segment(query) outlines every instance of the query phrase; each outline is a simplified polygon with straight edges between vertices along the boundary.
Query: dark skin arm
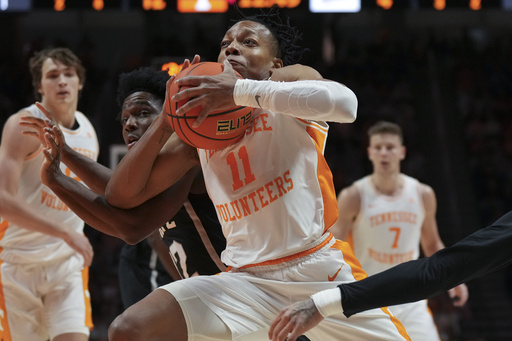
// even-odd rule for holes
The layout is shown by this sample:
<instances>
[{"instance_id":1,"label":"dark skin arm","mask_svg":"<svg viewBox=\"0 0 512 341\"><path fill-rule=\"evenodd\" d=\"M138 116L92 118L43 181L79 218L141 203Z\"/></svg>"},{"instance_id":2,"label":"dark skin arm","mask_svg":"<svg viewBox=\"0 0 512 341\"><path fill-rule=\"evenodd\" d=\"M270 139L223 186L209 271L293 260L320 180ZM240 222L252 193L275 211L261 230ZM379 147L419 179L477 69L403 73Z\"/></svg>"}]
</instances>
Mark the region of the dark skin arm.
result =
<instances>
[{"instance_id":1,"label":"dark skin arm","mask_svg":"<svg viewBox=\"0 0 512 341\"><path fill-rule=\"evenodd\" d=\"M198 167L194 168L183 177L176 185L169 188L144 204L131 209L122 209L109 205L105 197L92 191L77 181L63 174L60 168L60 150L65 143L60 129L51 123L51 127L47 128L44 137L47 146L43 151L46 159L41 168L41 181L53 190L69 207L88 224L99 231L119 238L131 244L139 242L165 223L178 212L189 193L191 185L200 172ZM103 166L98 166L104 168L105 173L113 171Z\"/></svg>"}]
</instances>

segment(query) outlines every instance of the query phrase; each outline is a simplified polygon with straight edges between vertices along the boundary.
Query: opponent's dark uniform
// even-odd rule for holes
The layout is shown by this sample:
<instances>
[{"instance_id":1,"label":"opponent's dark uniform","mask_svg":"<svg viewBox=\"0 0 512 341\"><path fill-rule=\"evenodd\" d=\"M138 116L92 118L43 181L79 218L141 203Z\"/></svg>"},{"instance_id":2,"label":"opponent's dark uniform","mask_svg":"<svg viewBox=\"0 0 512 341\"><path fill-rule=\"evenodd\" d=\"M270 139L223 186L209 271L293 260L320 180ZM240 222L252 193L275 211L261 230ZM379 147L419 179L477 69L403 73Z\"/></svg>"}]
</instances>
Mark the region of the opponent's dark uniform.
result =
<instances>
[{"instance_id":1,"label":"opponent's dark uniform","mask_svg":"<svg viewBox=\"0 0 512 341\"><path fill-rule=\"evenodd\" d=\"M196 195L190 194L183 206L174 218L164 226L160 228L160 233L165 243L169 248L171 256L178 270L183 278L187 278L196 275L209 275L217 273L225 269L225 266L220 259L220 253L225 249L226 243L214 206L207 194Z\"/></svg>"},{"instance_id":2,"label":"opponent's dark uniform","mask_svg":"<svg viewBox=\"0 0 512 341\"><path fill-rule=\"evenodd\" d=\"M158 258L156 251L153 250L146 240L144 240L135 245L125 244L121 251L118 268L118 274L122 304L125 309L137 302L158 287L172 281L172 279Z\"/></svg>"},{"instance_id":3,"label":"opponent's dark uniform","mask_svg":"<svg viewBox=\"0 0 512 341\"><path fill-rule=\"evenodd\" d=\"M160 228L160 235L167 246L180 274L184 278L199 274L208 275L218 273L226 268L220 259L220 254L225 248L226 243L217 216L215 209L208 195L204 194L189 194L188 199L178 213L164 226ZM122 249L119 266L119 278L122 301L125 308L137 302L158 287L173 281L146 240L145 240L135 245L125 245Z\"/></svg>"},{"instance_id":4,"label":"opponent's dark uniform","mask_svg":"<svg viewBox=\"0 0 512 341\"><path fill-rule=\"evenodd\" d=\"M445 248L428 257L403 263L383 272L379 273L357 282L339 285L341 291L344 314L348 317L354 314L370 309L411 302L431 297L446 291L458 285L504 267L512 262L512 210L488 227L479 230L453 245Z\"/></svg>"}]
</instances>

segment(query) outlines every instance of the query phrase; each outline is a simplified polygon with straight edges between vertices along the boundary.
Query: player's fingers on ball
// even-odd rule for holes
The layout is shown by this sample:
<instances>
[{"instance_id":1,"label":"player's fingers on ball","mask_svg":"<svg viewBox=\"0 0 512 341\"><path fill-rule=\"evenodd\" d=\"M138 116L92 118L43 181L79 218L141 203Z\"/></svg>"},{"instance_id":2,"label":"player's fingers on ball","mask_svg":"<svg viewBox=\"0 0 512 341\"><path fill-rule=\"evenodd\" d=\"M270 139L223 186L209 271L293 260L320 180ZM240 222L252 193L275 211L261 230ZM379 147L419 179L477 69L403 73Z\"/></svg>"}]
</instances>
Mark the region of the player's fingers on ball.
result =
<instances>
[{"instance_id":1,"label":"player's fingers on ball","mask_svg":"<svg viewBox=\"0 0 512 341\"><path fill-rule=\"evenodd\" d=\"M183 62L182 67L180 71L185 69L189 67L190 65L190 61L187 57Z\"/></svg>"},{"instance_id":2,"label":"player's fingers on ball","mask_svg":"<svg viewBox=\"0 0 512 341\"><path fill-rule=\"evenodd\" d=\"M194 96L190 95L193 93L192 89L181 89L180 91L175 93L171 98L172 101L176 102L189 99L190 98ZM177 82L179 81L181 80L177 80Z\"/></svg>"},{"instance_id":3,"label":"player's fingers on ball","mask_svg":"<svg viewBox=\"0 0 512 341\"><path fill-rule=\"evenodd\" d=\"M207 76L202 76L188 75L176 80L176 84L183 86L192 87L196 87L202 84L207 78Z\"/></svg>"},{"instance_id":4,"label":"player's fingers on ball","mask_svg":"<svg viewBox=\"0 0 512 341\"><path fill-rule=\"evenodd\" d=\"M199 127L204 121L207 117L208 115L206 111L202 110L201 111L198 115L198 116L194 122L192 123L192 127L195 128Z\"/></svg>"}]
</instances>

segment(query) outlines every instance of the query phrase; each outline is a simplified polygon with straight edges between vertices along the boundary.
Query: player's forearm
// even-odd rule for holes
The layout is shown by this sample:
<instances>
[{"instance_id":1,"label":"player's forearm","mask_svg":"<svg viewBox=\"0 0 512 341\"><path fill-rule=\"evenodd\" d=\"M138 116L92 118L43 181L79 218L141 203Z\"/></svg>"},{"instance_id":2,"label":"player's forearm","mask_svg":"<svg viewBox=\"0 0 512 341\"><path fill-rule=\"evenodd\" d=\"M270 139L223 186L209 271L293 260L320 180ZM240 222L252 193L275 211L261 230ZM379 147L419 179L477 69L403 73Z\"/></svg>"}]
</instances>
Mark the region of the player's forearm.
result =
<instances>
[{"instance_id":1,"label":"player's forearm","mask_svg":"<svg viewBox=\"0 0 512 341\"><path fill-rule=\"evenodd\" d=\"M133 244L137 243L144 239L156 229L161 226L180 209L181 203L185 200L191 181L186 179L171 190L175 195L176 203L169 200L154 200L135 208L129 209L123 209L114 207L107 202L105 197L90 190L77 181L65 176L61 173L49 186L56 195L73 211L90 226L101 232L121 239L128 243Z\"/></svg>"},{"instance_id":2,"label":"player's forearm","mask_svg":"<svg viewBox=\"0 0 512 341\"><path fill-rule=\"evenodd\" d=\"M357 98L351 89L339 83L325 80L306 80L291 82L276 82L272 80L261 81L244 79L238 79L235 85L234 98L236 104L264 109L292 116L310 120L329 121L343 123L353 122L357 115Z\"/></svg>"},{"instance_id":3,"label":"player's forearm","mask_svg":"<svg viewBox=\"0 0 512 341\"><path fill-rule=\"evenodd\" d=\"M113 173L111 178L108 183L105 193L108 202L115 206L123 208L130 208L136 206L141 203L141 198L146 197L145 193L150 176L158 154L173 132L163 116L159 115L155 120L151 126L137 143L123 158Z\"/></svg>"},{"instance_id":4,"label":"player's forearm","mask_svg":"<svg viewBox=\"0 0 512 341\"><path fill-rule=\"evenodd\" d=\"M66 239L68 233L60 223L44 216L34 213L26 202L14 194L0 189L0 217L4 220L23 228L34 231L50 235L62 239Z\"/></svg>"},{"instance_id":5,"label":"player's forearm","mask_svg":"<svg viewBox=\"0 0 512 341\"><path fill-rule=\"evenodd\" d=\"M87 224L101 232L123 239L123 230L125 220L119 209L114 208L108 204L103 196L92 191L77 181L68 177L61 173L54 176L52 181L46 184L52 191L75 213Z\"/></svg>"},{"instance_id":6,"label":"player's forearm","mask_svg":"<svg viewBox=\"0 0 512 341\"><path fill-rule=\"evenodd\" d=\"M400 264L387 270L356 282L340 285L344 313L347 317L353 314L370 309L416 301L436 295L512 263L512 210L490 226L479 230L455 244L439 251L431 256Z\"/></svg>"},{"instance_id":7,"label":"player's forearm","mask_svg":"<svg viewBox=\"0 0 512 341\"><path fill-rule=\"evenodd\" d=\"M112 174L112 170L85 156L75 151L71 147L67 146L62 149L62 162L88 186L92 190L96 193L104 195L105 189Z\"/></svg>"}]
</instances>

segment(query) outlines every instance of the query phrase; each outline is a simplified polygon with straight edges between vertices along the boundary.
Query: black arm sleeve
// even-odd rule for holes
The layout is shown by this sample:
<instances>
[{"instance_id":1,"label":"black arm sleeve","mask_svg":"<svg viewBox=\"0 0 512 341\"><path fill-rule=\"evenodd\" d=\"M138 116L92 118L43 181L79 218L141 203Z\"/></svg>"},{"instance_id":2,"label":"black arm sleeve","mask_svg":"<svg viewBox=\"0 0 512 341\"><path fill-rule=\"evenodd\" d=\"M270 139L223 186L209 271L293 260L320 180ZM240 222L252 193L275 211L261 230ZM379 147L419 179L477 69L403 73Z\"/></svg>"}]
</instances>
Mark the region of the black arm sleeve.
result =
<instances>
[{"instance_id":1,"label":"black arm sleeve","mask_svg":"<svg viewBox=\"0 0 512 341\"><path fill-rule=\"evenodd\" d=\"M484 275L501 268L512 262L512 211L510 211L490 226L479 230L453 245L443 249L428 257L400 264L392 268L359 281L340 285L344 314L348 317L359 312L371 309L416 301L434 296L450 289L460 284Z\"/></svg>"}]
</instances>

